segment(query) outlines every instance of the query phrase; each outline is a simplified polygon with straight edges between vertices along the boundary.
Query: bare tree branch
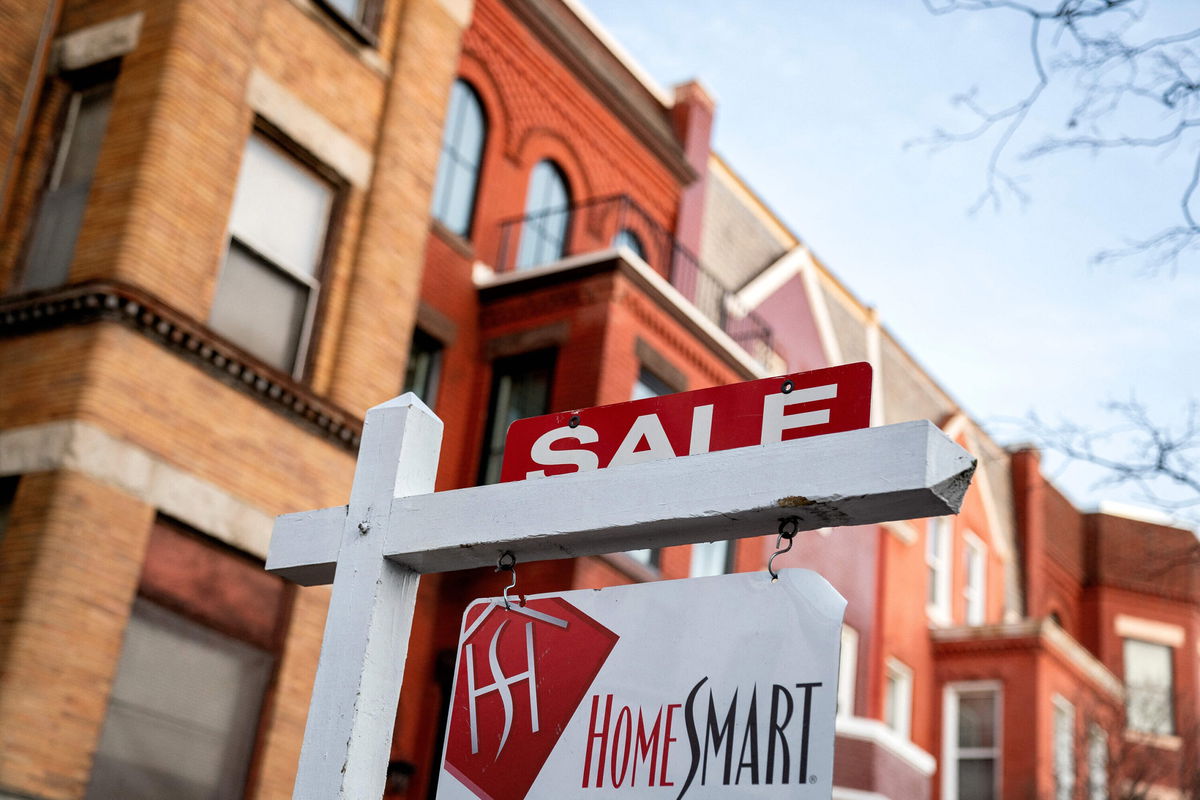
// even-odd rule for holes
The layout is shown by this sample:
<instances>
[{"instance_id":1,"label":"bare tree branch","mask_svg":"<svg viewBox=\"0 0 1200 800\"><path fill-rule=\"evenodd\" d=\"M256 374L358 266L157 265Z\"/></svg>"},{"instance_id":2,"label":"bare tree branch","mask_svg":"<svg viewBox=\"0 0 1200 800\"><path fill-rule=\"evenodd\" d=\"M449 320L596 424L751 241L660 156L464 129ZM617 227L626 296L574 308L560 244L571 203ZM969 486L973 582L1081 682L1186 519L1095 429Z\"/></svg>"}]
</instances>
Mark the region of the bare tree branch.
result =
<instances>
[{"instance_id":1,"label":"bare tree branch","mask_svg":"<svg viewBox=\"0 0 1200 800\"><path fill-rule=\"evenodd\" d=\"M1178 223L1163 226L1158 232L1097 253L1093 261L1104 262L1134 257L1144 261L1148 269L1176 268L1181 258L1200 247L1200 230L1193 207L1200 171L1200 28L1135 41L1134 32L1151 0L1055 0L1042 3L1013 0L921 0L929 13L939 16L960 12L992 12L1022 15L1028 23L1029 60L1035 76L1030 87L1015 103L992 110L979 101L977 90L955 96L953 102L977 119L964 131L935 130L930 136L910 142L937 151L952 145L984 139L992 140L984 171L984 189L970 208L972 214L986 204L998 210L1007 195L1026 203L1029 196L1007 167L1013 143L1037 109L1039 118L1064 112L1066 129L1085 132L1066 136L1049 135L1017 155L1018 160L1034 159L1071 150L1089 150L1096 153L1125 149L1196 148L1196 162L1180 191ZM1069 106L1059 109L1053 105L1065 93L1045 91L1060 81L1071 81L1075 89Z\"/></svg>"}]
</instances>

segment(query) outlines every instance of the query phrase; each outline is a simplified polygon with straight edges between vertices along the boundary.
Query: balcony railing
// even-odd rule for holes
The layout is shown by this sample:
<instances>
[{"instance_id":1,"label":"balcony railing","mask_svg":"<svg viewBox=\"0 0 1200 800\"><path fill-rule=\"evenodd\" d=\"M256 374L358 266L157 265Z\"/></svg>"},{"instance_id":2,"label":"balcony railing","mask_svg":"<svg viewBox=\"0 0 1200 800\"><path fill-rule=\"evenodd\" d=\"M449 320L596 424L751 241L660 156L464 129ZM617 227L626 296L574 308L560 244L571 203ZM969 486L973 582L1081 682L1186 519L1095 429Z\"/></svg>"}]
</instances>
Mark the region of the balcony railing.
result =
<instances>
[{"instance_id":1,"label":"balcony railing","mask_svg":"<svg viewBox=\"0 0 1200 800\"><path fill-rule=\"evenodd\" d=\"M632 250L748 353L763 363L770 355L772 332L770 326L753 311L739 312L733 294L682 245L627 195L613 195L588 200L565 207L502 221L497 271L523 270L546 265L569 256L604 250L622 244Z\"/></svg>"}]
</instances>

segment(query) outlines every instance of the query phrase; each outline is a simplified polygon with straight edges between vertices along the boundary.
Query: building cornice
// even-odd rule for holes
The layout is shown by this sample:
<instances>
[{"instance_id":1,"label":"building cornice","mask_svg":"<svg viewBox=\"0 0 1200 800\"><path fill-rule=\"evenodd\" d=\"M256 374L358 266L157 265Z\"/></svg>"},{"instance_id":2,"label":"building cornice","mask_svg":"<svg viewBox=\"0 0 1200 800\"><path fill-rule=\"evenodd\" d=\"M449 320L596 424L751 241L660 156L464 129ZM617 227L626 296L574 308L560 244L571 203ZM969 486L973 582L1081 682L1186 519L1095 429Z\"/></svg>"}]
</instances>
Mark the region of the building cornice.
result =
<instances>
[{"instance_id":1,"label":"building cornice","mask_svg":"<svg viewBox=\"0 0 1200 800\"><path fill-rule=\"evenodd\" d=\"M103 321L116 322L204 369L215 378L247 394L299 426L350 451L357 450L362 429L362 420L323 398L283 372L264 363L195 320L146 291L117 282L95 281L0 298L0 338L13 338L59 328Z\"/></svg>"},{"instance_id":2,"label":"building cornice","mask_svg":"<svg viewBox=\"0 0 1200 800\"><path fill-rule=\"evenodd\" d=\"M528 292L534 289L578 280L606 272L618 272L628 279L661 308L671 315L712 352L746 380L769 377L770 373L717 325L702 313L664 278L626 249L620 248L587 253L569 257L549 265L532 269L495 273L483 265L476 264L475 282L482 301L486 301Z\"/></svg>"},{"instance_id":3,"label":"building cornice","mask_svg":"<svg viewBox=\"0 0 1200 800\"><path fill-rule=\"evenodd\" d=\"M636 136L657 156L681 185L689 185L700 176L687 160L668 120L666 99L659 90L648 87L640 70L631 69L624 54L614 52L609 42L596 33L594 20L582 19L573 4L557 0L506 0L506 5L547 50L557 59Z\"/></svg>"}]
</instances>

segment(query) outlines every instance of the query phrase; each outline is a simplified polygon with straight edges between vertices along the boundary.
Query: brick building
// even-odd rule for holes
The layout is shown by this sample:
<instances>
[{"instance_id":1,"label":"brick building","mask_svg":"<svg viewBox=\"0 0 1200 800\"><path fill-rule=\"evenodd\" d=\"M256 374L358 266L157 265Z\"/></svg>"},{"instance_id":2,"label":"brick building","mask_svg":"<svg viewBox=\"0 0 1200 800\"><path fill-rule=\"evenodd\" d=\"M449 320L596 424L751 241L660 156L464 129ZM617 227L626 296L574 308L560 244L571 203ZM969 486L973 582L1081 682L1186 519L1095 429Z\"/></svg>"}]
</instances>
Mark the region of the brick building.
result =
<instances>
[{"instance_id":1,"label":"brick building","mask_svg":"<svg viewBox=\"0 0 1200 800\"><path fill-rule=\"evenodd\" d=\"M1200 567L1180 558L1191 533L1114 514L1080 515L1040 474L1035 453L1001 449L710 147L714 102L697 82L666 91L650 81L574 0L70 0L0 1L0 20L15 44L0 56L0 142L12 159L0 203L0 798L289 797L323 622L326 591L290 586L260 570L273 514L345 502L363 410L405 388L417 392L446 423L438 490L496 480L505 426L515 418L855 361L870 361L875 375L872 424L931 418L980 460L975 480L958 517L821 531L801 538L786 564L817 568L847 597L834 795L843 799L1098 797L1153 783L1158 798L1181 797L1196 750ZM462 607L502 586L492 570L423 576L393 744L389 798L431 797ZM521 592L579 588L764 567L775 537L522 565Z\"/></svg>"}]
</instances>

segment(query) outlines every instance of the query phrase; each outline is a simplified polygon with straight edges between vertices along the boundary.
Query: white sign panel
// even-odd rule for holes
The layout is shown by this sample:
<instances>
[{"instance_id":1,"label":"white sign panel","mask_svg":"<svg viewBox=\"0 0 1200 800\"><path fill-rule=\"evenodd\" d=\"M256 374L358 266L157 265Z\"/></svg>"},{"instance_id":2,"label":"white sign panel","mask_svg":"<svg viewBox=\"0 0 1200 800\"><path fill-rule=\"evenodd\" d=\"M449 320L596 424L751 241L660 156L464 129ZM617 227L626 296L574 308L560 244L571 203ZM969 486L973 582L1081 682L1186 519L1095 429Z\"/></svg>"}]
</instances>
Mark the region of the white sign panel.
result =
<instances>
[{"instance_id":1,"label":"white sign panel","mask_svg":"<svg viewBox=\"0 0 1200 800\"><path fill-rule=\"evenodd\" d=\"M777 583L761 572L532 596L508 609L497 599L475 601L464 614L443 763L437 794L438 800L501 800L581 798L661 798L668 800L719 798L831 798L840 629L846 602L822 577L808 570L783 570Z\"/></svg>"}]
</instances>

